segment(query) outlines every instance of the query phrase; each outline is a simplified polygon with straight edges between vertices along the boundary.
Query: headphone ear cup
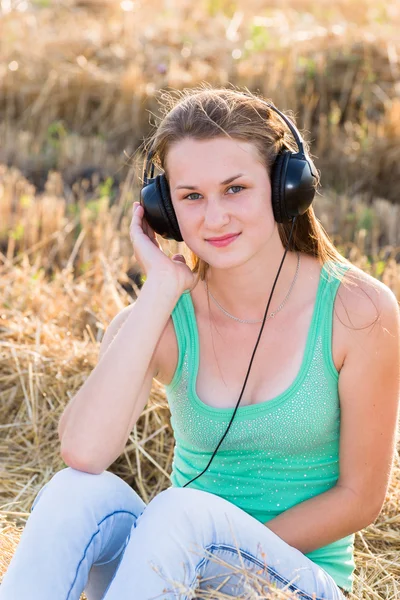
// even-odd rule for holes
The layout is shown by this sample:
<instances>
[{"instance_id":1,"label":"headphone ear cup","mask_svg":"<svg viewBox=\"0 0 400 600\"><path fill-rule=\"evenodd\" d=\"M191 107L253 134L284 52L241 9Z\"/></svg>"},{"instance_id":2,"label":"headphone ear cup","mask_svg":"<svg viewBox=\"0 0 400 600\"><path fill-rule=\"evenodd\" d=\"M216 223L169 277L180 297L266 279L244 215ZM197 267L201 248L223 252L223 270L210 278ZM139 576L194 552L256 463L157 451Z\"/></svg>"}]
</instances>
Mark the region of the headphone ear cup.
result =
<instances>
[{"instance_id":1,"label":"headphone ear cup","mask_svg":"<svg viewBox=\"0 0 400 600\"><path fill-rule=\"evenodd\" d=\"M164 175L159 175L154 178L150 179L146 185L141 189L140 202L144 209L144 217L154 231L158 234L167 239L173 239L177 241L183 241L174 210L172 205L168 183Z\"/></svg>"},{"instance_id":2,"label":"headphone ear cup","mask_svg":"<svg viewBox=\"0 0 400 600\"><path fill-rule=\"evenodd\" d=\"M164 174L162 174L157 177L159 184L160 190L163 201L163 207L164 207L169 225L169 228L172 234L172 239L179 241L183 241L179 226L173 206L171 198L169 185L167 180Z\"/></svg>"},{"instance_id":3,"label":"headphone ear cup","mask_svg":"<svg viewBox=\"0 0 400 600\"><path fill-rule=\"evenodd\" d=\"M271 192L273 213L276 222L283 223L285 215L284 198L284 174L285 174L290 153L289 151L285 151L278 154L274 163L271 174Z\"/></svg>"},{"instance_id":4,"label":"headphone ear cup","mask_svg":"<svg viewBox=\"0 0 400 600\"><path fill-rule=\"evenodd\" d=\"M311 204L315 194L315 186L316 178L313 173L310 163L302 153L293 153L286 149L277 156L271 172L271 191L273 211L275 220L279 223L288 222L294 217L304 214Z\"/></svg>"}]
</instances>

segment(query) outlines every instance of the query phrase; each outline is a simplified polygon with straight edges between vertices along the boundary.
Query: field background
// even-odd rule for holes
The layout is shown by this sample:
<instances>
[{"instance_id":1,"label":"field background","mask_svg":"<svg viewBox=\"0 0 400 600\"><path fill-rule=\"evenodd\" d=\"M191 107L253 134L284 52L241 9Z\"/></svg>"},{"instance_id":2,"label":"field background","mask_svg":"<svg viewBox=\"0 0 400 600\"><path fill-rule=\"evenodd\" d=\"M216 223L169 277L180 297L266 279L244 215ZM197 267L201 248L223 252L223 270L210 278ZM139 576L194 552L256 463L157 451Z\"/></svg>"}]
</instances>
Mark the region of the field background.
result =
<instances>
[{"instance_id":1,"label":"field background","mask_svg":"<svg viewBox=\"0 0 400 600\"><path fill-rule=\"evenodd\" d=\"M312 145L312 155L321 174L322 187L313 205L317 216L343 255L391 288L400 300L400 4L396 1L349 0L327 1L288 0L278 2L211 0L108 1L82 0L51 1L0 0L0 580L10 561L36 493L62 467L56 426L64 409L97 362L99 344L107 326L117 312L136 298L143 280L134 259L129 234L132 204L140 190L142 159L140 146L159 119L159 90L191 88L205 81L216 86L245 86L294 116L297 124ZM356 578L353 599L400 599L400 464L397 450L391 483L383 510L376 522L356 535ZM146 502L168 486L173 450L168 408L163 389L155 382L149 402L131 435L123 454L109 469L133 486ZM166 253L182 252L182 244L163 241ZM279 593L268 596L260 594L251 597L290 597Z\"/></svg>"}]
</instances>

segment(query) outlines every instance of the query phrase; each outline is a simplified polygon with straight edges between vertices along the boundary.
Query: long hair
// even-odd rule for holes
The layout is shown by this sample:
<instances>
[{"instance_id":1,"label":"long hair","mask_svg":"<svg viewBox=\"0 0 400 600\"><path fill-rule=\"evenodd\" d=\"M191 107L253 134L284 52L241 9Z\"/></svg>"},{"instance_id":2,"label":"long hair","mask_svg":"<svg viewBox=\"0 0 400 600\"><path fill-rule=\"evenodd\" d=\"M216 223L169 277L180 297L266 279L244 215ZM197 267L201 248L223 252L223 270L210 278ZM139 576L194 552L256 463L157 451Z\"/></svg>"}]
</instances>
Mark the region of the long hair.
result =
<instances>
[{"instance_id":1,"label":"long hair","mask_svg":"<svg viewBox=\"0 0 400 600\"><path fill-rule=\"evenodd\" d=\"M145 152L151 149L154 153L153 160L156 166L163 170L168 182L169 178L166 163L167 154L171 145L186 138L201 140L224 136L237 140L253 143L256 147L270 178L273 164L279 152L285 147L294 152L299 150L287 125L276 112L269 108L261 98L245 88L243 91L237 88L213 88L210 84L204 83L197 87L170 92L161 90L159 102L163 115L154 132L144 144ZM311 205L304 214L297 216L288 250L296 251L316 257L321 265L327 263L327 272L339 275L336 264L353 266L351 262L341 255L332 242L321 223L317 218ZM209 265L189 249L189 255L192 271L197 274L195 286L199 279L204 280ZM293 223L277 223L280 238L284 247L288 247L289 235ZM348 274L352 271L350 278L346 276L347 283L354 284L351 278L360 279L353 269L349 269ZM311 161L309 146L302 131L298 128L304 140L304 147ZM281 111L295 124L295 117L289 112ZM320 182L318 170L315 188L317 193ZM271 104L272 100L265 100Z\"/></svg>"}]
</instances>

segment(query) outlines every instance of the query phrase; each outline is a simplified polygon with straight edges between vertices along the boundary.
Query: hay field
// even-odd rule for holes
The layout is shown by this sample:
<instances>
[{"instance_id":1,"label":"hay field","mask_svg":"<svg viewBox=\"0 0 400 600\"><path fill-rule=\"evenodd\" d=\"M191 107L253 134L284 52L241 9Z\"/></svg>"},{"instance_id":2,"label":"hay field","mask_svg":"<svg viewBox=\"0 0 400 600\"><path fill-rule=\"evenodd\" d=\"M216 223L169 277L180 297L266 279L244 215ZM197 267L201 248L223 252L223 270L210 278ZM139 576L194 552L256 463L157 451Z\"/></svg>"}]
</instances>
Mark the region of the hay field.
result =
<instances>
[{"instance_id":1,"label":"hay field","mask_svg":"<svg viewBox=\"0 0 400 600\"><path fill-rule=\"evenodd\" d=\"M283 109L292 109L301 128L308 131L317 165L322 172L322 193L314 202L315 212L341 252L355 264L387 284L400 300L399 226L400 150L400 42L397 35L400 25L400 8L397 2L324 2L288 1L284 3L242 2L197 2L172 2L121 3L84 0L56 4L34 3L22 12L2 0L0 51L0 141L0 580L7 568L37 492L64 465L59 453L57 426L62 412L97 362L100 340L114 315L138 296L140 284L129 235L132 202L138 197L141 155L136 151L157 113L156 90L168 87L191 87L204 80L221 86L228 82L258 90ZM382 511L375 523L356 534L356 575L353 599L389 600L400 598L400 478L399 443L389 491ZM164 390L155 381L148 404L131 435L122 456L109 468L136 489L146 503L168 486L174 445ZM265 593L254 579L252 598L291 598L284 591ZM101 178L81 183L82 167L94 166ZM182 251L176 243L162 242L167 254ZM78 17L83 27L73 26Z\"/></svg>"}]
</instances>

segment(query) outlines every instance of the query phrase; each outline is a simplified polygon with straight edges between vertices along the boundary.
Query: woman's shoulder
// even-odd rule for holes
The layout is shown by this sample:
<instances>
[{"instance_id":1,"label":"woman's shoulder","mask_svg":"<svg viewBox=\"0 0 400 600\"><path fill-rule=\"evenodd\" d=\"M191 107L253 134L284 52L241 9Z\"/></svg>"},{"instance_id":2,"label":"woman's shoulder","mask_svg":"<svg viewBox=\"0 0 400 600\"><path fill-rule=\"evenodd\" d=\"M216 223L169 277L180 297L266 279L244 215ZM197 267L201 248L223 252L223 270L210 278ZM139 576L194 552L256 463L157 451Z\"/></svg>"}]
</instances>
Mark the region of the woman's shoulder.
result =
<instances>
[{"instance_id":1,"label":"woman's shoulder","mask_svg":"<svg viewBox=\"0 0 400 600\"><path fill-rule=\"evenodd\" d=\"M398 326L399 312L399 304L393 291L385 284L351 263L351 268L346 271L339 287L335 304L336 317L341 324L342 330L347 337L347 350L346 354L352 350L358 351L367 344L371 342L371 335L374 330L374 336L385 335L385 331L392 331Z\"/></svg>"}]
</instances>

